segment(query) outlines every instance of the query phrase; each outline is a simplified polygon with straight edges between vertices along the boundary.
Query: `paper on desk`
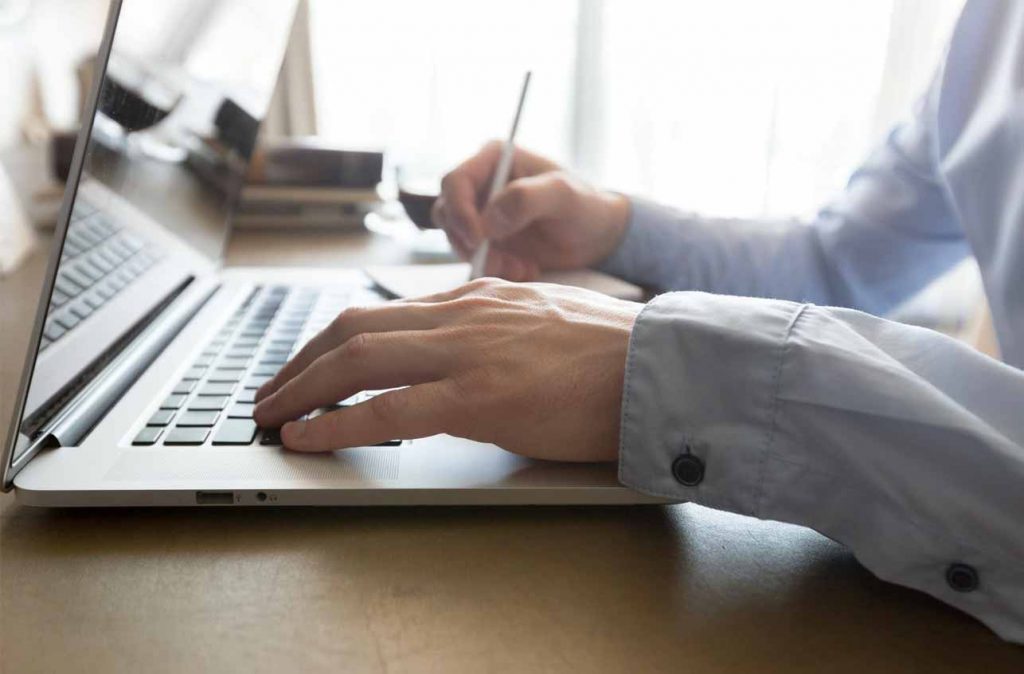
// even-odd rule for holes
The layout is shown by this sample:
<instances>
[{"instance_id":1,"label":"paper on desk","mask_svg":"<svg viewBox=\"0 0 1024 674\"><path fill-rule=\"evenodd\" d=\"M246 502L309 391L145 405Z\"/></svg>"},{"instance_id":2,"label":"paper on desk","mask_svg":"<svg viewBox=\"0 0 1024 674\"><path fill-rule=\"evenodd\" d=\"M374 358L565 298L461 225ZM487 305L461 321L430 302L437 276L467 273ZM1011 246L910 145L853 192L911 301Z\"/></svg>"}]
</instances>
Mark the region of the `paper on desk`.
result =
<instances>
[{"instance_id":1,"label":"paper on desk","mask_svg":"<svg viewBox=\"0 0 1024 674\"><path fill-rule=\"evenodd\" d=\"M470 266L467 262L451 264L378 266L366 268L366 273L377 285L394 296L404 298L426 295L451 290L468 282ZM540 281L584 288L622 299L638 301L643 300L643 291L639 287L604 273L592 270L576 270L545 272Z\"/></svg>"}]
</instances>

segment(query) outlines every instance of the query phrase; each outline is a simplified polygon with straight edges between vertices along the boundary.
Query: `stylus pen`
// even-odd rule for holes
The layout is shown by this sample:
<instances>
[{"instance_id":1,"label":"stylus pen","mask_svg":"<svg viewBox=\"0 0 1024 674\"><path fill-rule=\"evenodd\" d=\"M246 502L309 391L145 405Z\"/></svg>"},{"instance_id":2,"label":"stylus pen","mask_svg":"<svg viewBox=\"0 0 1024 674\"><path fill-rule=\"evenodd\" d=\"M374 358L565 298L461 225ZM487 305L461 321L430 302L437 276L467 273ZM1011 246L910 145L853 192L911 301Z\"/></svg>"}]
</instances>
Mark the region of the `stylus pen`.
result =
<instances>
[{"instance_id":1,"label":"stylus pen","mask_svg":"<svg viewBox=\"0 0 1024 674\"><path fill-rule=\"evenodd\" d=\"M503 148L492 181L488 198L488 204L504 188L508 180L514 156L514 144L531 77L531 71L526 71L524 78L514 118L508 139ZM470 281L483 276L491 242L485 238L471 257Z\"/></svg>"}]
</instances>

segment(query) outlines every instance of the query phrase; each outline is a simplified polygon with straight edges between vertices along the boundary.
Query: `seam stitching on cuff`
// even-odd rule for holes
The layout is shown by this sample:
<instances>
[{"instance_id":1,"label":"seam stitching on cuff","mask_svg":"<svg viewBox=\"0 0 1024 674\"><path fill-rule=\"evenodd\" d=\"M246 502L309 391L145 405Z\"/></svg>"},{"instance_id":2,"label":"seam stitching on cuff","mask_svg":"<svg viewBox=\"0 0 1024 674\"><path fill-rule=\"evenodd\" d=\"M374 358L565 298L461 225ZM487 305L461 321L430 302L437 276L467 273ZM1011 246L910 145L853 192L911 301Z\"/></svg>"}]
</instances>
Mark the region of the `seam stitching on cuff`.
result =
<instances>
[{"instance_id":1,"label":"seam stitching on cuff","mask_svg":"<svg viewBox=\"0 0 1024 674\"><path fill-rule=\"evenodd\" d=\"M626 442L625 438L630 418L630 397L632 376L635 363L635 343L638 328L642 319L648 310L658 298L655 298L645 304L635 319L627 348L627 353L623 387L623 398L620 416L619 448L618 457L618 474L620 478L626 470L624 463L625 457Z\"/></svg>"},{"instance_id":2,"label":"seam stitching on cuff","mask_svg":"<svg viewBox=\"0 0 1024 674\"><path fill-rule=\"evenodd\" d=\"M811 305L803 304L794 312L785 329L773 378L771 406L771 410L768 421L765 444L760 456L758 467L758 476L753 514L759 518L761 517L764 483L766 475L767 459L770 453L775 439L777 416L780 404L781 373L791 342L791 335L796 324Z\"/></svg>"}]
</instances>

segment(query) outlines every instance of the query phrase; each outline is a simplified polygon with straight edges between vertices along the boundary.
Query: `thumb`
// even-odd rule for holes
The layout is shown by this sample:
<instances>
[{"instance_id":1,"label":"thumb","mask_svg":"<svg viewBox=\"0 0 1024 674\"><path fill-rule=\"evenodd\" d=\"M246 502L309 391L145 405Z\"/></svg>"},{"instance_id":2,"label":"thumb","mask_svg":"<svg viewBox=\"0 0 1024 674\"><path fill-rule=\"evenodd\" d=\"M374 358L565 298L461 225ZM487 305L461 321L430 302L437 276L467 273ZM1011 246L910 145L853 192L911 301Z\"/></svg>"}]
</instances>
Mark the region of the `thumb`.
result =
<instances>
[{"instance_id":1,"label":"thumb","mask_svg":"<svg viewBox=\"0 0 1024 674\"><path fill-rule=\"evenodd\" d=\"M510 183L489 202L482 214L484 230L488 239L497 240L506 239L523 230L537 220L553 216L563 210L572 193L572 188L565 175L559 172L552 172L518 179Z\"/></svg>"}]
</instances>

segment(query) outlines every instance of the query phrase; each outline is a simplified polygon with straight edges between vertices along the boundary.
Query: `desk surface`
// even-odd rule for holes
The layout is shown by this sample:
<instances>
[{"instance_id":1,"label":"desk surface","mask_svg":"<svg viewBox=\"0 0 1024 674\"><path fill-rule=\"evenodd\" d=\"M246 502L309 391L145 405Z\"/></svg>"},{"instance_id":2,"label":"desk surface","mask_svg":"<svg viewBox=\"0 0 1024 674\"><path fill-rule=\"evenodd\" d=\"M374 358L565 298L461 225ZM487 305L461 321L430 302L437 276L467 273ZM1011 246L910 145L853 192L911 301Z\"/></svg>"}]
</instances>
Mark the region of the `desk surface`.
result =
<instances>
[{"instance_id":1,"label":"desk surface","mask_svg":"<svg viewBox=\"0 0 1024 674\"><path fill-rule=\"evenodd\" d=\"M4 672L336 672L468 671L703 672L799 671L902 672L1024 672L1024 649L1003 643L971 619L923 595L875 580L840 546L808 530L713 512L696 506L605 508L460 508L44 511L18 505L10 494L0 498L0 668ZM227 254L231 264L346 264L402 261L402 252L386 241L366 237L262 232L236 235ZM5 431L44 262L39 254L14 276L0 281L0 431Z\"/></svg>"}]
</instances>

